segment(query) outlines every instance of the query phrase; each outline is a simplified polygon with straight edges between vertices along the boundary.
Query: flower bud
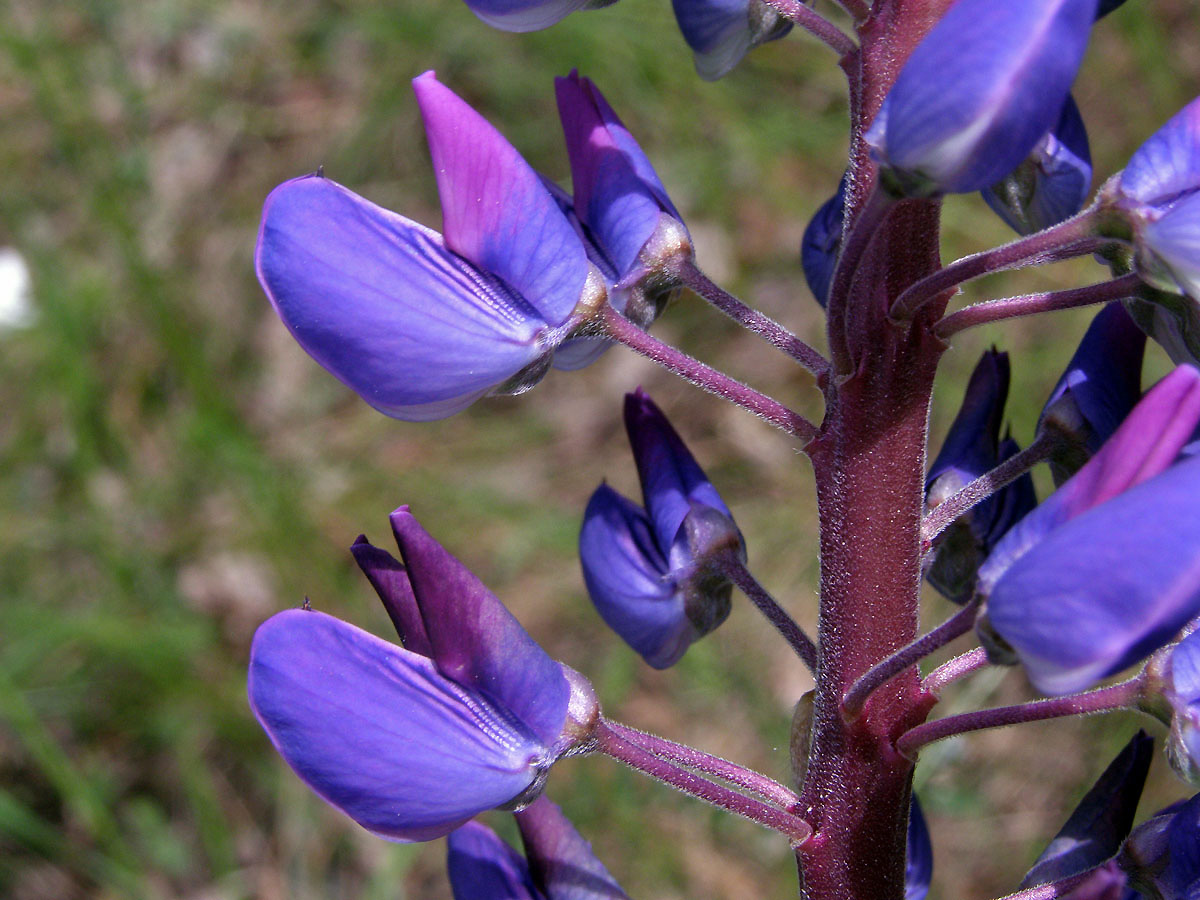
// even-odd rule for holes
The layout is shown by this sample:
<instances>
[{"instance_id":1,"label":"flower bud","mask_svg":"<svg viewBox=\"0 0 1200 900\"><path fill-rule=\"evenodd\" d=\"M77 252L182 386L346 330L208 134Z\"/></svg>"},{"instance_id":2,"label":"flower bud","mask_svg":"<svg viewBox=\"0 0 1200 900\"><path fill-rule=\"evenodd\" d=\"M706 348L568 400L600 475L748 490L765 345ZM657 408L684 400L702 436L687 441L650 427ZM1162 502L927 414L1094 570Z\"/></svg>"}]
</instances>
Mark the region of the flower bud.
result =
<instances>
[{"instance_id":1,"label":"flower bud","mask_svg":"<svg viewBox=\"0 0 1200 900\"><path fill-rule=\"evenodd\" d=\"M1168 806L1133 831L1122 850L1120 861L1122 867L1129 875L1131 884L1142 894L1167 900L1188 900L1200 890L1200 793L1189 799Z\"/></svg>"},{"instance_id":2,"label":"flower bud","mask_svg":"<svg viewBox=\"0 0 1200 900\"><path fill-rule=\"evenodd\" d=\"M603 8L617 0L465 0L468 6L481 20L497 29L514 32L526 32L548 28L574 11Z\"/></svg>"},{"instance_id":3,"label":"flower bud","mask_svg":"<svg viewBox=\"0 0 1200 900\"><path fill-rule=\"evenodd\" d=\"M801 245L801 262L806 281L818 303L824 308L827 302L835 267L840 250L843 231L846 179L843 175L836 193L820 207L806 228Z\"/></svg>"},{"instance_id":4,"label":"flower bud","mask_svg":"<svg viewBox=\"0 0 1200 900\"><path fill-rule=\"evenodd\" d=\"M988 206L1018 233L1028 235L1063 222L1081 210L1090 192L1092 169L1087 133L1077 106L1069 96L1057 123L1034 147L1027 158L1018 167L999 182L983 190L982 195Z\"/></svg>"},{"instance_id":5,"label":"flower bud","mask_svg":"<svg viewBox=\"0 0 1200 900\"><path fill-rule=\"evenodd\" d=\"M695 67L701 78L711 81L722 77L733 69L750 50L764 43L783 37L792 29L792 23L762 0L672 0L675 15L682 34L694 54Z\"/></svg>"}]
</instances>

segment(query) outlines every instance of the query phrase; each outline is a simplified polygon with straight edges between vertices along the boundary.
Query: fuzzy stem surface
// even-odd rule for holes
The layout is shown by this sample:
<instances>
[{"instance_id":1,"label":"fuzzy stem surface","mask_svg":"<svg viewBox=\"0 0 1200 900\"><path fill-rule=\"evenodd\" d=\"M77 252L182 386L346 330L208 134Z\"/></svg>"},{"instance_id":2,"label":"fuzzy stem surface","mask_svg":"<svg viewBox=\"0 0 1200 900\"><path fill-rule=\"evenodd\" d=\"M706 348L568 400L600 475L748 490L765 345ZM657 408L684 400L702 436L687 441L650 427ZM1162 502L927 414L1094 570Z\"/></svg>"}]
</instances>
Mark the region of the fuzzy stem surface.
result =
<instances>
[{"instance_id":1,"label":"fuzzy stem surface","mask_svg":"<svg viewBox=\"0 0 1200 900\"><path fill-rule=\"evenodd\" d=\"M812 9L795 0L764 0L768 5L777 12L814 36L824 43L841 57L845 57L856 49L856 45L852 38L831 22Z\"/></svg>"},{"instance_id":2,"label":"fuzzy stem surface","mask_svg":"<svg viewBox=\"0 0 1200 900\"><path fill-rule=\"evenodd\" d=\"M813 674L817 671L818 650L815 644L792 618L759 583L740 560L729 556L721 561L720 571L734 583L752 602L785 639Z\"/></svg>"}]
</instances>

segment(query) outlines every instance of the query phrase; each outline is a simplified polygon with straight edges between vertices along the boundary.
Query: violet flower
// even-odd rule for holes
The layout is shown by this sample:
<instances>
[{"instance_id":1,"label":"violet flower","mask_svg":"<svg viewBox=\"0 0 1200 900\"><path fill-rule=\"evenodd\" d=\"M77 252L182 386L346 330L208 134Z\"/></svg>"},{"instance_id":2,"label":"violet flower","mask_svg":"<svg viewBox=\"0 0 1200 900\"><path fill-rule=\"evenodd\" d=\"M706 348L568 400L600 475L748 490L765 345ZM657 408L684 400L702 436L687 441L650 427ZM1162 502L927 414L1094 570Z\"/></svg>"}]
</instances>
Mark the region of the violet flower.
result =
<instances>
[{"instance_id":1,"label":"violet flower","mask_svg":"<svg viewBox=\"0 0 1200 900\"><path fill-rule=\"evenodd\" d=\"M295 338L313 358L380 411L401 419L426 420L449 416L490 392L519 392L535 384L549 367L554 349L604 301L603 280L592 270L578 236L534 171L499 133L429 72L413 81L428 135L443 208L444 236L367 201L319 174L288 181L274 190L265 204L256 257L258 276L274 307Z\"/></svg>"},{"instance_id":2,"label":"violet flower","mask_svg":"<svg viewBox=\"0 0 1200 900\"><path fill-rule=\"evenodd\" d=\"M612 4L617 0L466 0L467 5L481 20L497 29L514 32L526 32L543 29L557 23L571 13L579 10L598 9Z\"/></svg>"},{"instance_id":3,"label":"violet flower","mask_svg":"<svg viewBox=\"0 0 1200 900\"><path fill-rule=\"evenodd\" d=\"M401 507L390 518L406 566L359 538L353 553L383 600L405 646L400 648L328 615L304 609L280 612L258 628L251 650L248 692L253 712L284 759L318 795L369 830L395 841L423 841L445 835L479 812L498 807L520 808L539 795L552 762L585 746L599 711L593 693L583 678L545 654L490 591L439 544Z\"/></svg>"},{"instance_id":4,"label":"violet flower","mask_svg":"<svg viewBox=\"0 0 1200 900\"><path fill-rule=\"evenodd\" d=\"M935 508L949 497L1017 451L1015 442L1007 438L1001 454L1000 428L1009 387L1010 371L1008 355L993 349L984 353L973 372L965 392L961 407L926 478L926 501L929 509ZM979 567L1003 533L1037 504L1031 477L1027 473L958 518L940 536L926 576L930 583L949 599L961 604L971 600Z\"/></svg>"},{"instance_id":5,"label":"violet flower","mask_svg":"<svg viewBox=\"0 0 1200 900\"><path fill-rule=\"evenodd\" d=\"M1050 461L1056 484L1060 484L1077 471L1111 436L1140 399L1141 374L1146 338L1119 301L1109 304L1096 315L1067 367L1044 406L1038 425L1038 432L1053 430L1061 442Z\"/></svg>"},{"instance_id":6,"label":"violet flower","mask_svg":"<svg viewBox=\"0 0 1200 900\"><path fill-rule=\"evenodd\" d=\"M1063 880L1099 867L1116 856L1131 829L1153 755L1153 740L1142 730L1135 734L1085 795L1058 833L1035 862L1020 884L1021 889Z\"/></svg>"},{"instance_id":7,"label":"violet flower","mask_svg":"<svg viewBox=\"0 0 1200 900\"><path fill-rule=\"evenodd\" d=\"M618 282L626 285L673 266L692 255L690 235L646 155L593 83L573 70L569 76L555 79L556 96L572 173L575 212L614 265Z\"/></svg>"},{"instance_id":8,"label":"violet flower","mask_svg":"<svg viewBox=\"0 0 1200 900\"><path fill-rule=\"evenodd\" d=\"M1200 632L1194 631L1169 650L1166 683L1164 693L1169 712L1170 736L1167 749L1172 768L1186 780L1194 784L1200 781Z\"/></svg>"},{"instance_id":9,"label":"violet flower","mask_svg":"<svg viewBox=\"0 0 1200 900\"><path fill-rule=\"evenodd\" d=\"M1200 894L1200 793L1187 800L1170 805L1136 828L1127 840L1120 857L1121 866L1129 873L1130 883L1143 895L1164 900L1190 900Z\"/></svg>"},{"instance_id":10,"label":"violet flower","mask_svg":"<svg viewBox=\"0 0 1200 900\"><path fill-rule=\"evenodd\" d=\"M905 900L925 900L930 888L933 868L933 849L930 834L920 805L914 792L911 799L909 822L907 832L905 886Z\"/></svg>"},{"instance_id":11,"label":"violet flower","mask_svg":"<svg viewBox=\"0 0 1200 900\"><path fill-rule=\"evenodd\" d=\"M908 196L973 192L992 186L1016 169L1059 118L1083 55L1098 5L1095 0L957 0L912 52L865 137L881 166L882 183L894 194Z\"/></svg>"},{"instance_id":12,"label":"violet flower","mask_svg":"<svg viewBox=\"0 0 1200 900\"><path fill-rule=\"evenodd\" d=\"M449 834L447 862L454 900L629 900L625 894L558 806L543 796L515 815L527 855L523 857L489 828L477 822L469 823Z\"/></svg>"},{"instance_id":13,"label":"violet flower","mask_svg":"<svg viewBox=\"0 0 1200 900\"><path fill-rule=\"evenodd\" d=\"M819 208L805 229L801 246L801 262L806 281L815 298L822 307L826 306L841 245L844 219L846 179L843 175L836 193Z\"/></svg>"},{"instance_id":14,"label":"violet flower","mask_svg":"<svg viewBox=\"0 0 1200 900\"><path fill-rule=\"evenodd\" d=\"M604 621L653 667L665 669L679 660L689 645L721 624L730 612L731 582L713 566L730 553L744 559L744 544L729 511L669 422L641 389L625 398L625 421L641 480L645 509L603 484L589 500L580 534L580 560L589 595Z\"/></svg>"},{"instance_id":15,"label":"violet flower","mask_svg":"<svg viewBox=\"0 0 1200 900\"><path fill-rule=\"evenodd\" d=\"M1090 193L1092 170L1089 144L1085 126L1075 101L1069 95L1057 122L1038 142L1024 161L1000 181L982 190L983 199L1007 224L1020 234L1028 235L1061 223L1081 210Z\"/></svg>"},{"instance_id":16,"label":"violet flower","mask_svg":"<svg viewBox=\"0 0 1200 900\"><path fill-rule=\"evenodd\" d=\"M791 30L792 23L762 0L671 0L681 33L693 52L696 70L702 79L712 81L720 78L732 70L752 48L782 37Z\"/></svg>"}]
</instances>

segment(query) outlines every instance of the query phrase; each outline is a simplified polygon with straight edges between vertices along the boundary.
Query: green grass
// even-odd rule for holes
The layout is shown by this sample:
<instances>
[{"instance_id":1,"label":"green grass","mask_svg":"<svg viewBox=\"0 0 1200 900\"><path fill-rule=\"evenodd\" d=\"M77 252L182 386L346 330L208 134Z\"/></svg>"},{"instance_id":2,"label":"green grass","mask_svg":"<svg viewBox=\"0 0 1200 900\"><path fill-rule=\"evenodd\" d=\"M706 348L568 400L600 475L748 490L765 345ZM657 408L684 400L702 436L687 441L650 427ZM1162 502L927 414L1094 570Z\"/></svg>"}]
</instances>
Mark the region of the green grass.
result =
<instances>
[{"instance_id":1,"label":"green grass","mask_svg":"<svg viewBox=\"0 0 1200 900\"><path fill-rule=\"evenodd\" d=\"M807 678L745 607L671 672L651 673L603 629L586 602L573 553L580 510L603 476L628 493L636 484L618 418L620 392L644 383L672 415L736 511L760 577L809 624L814 617L815 521L807 468L776 434L617 351L583 374L555 374L525 398L485 402L448 421L421 426L383 420L323 373L287 338L255 283L250 261L261 200L275 183L325 164L327 174L376 200L436 226L436 194L408 81L428 67L486 113L541 170L565 180L567 169L555 116L551 77L577 67L598 82L650 154L700 240L702 262L748 298L819 344L821 320L794 263L804 222L835 187L846 143L844 89L826 50L798 34L762 49L720 84L700 83L664 0L628 0L533 35L491 32L453 0L49 2L0 7L0 243L17 246L33 268L38 322L0 339L0 897L446 898L440 846L391 846L362 833L311 796L276 758L245 706L244 675L249 638L260 620L303 599L385 635L388 623L346 552L359 530L385 543L387 511L403 502L497 591L550 650L593 678L610 713L786 776L787 717ZM779 842L600 760L565 762L550 786L634 897L794 897L794 866ZM1117 745L1092 722L1038 731L1037 749L1061 738L1053 763L1031 752L1026 735L965 741L921 773L939 846L940 897L1003 893L1097 767L1084 752ZM1098 30L1079 94L1104 176L1196 89L1195 14L1185 0L1125 7ZM934 413L935 434L945 429L977 354L992 340L1014 351L1013 431L1028 442L1039 405L1087 319L1081 314L967 335L948 355ZM818 415L810 382L687 300L656 330ZM947 256L1008 239L975 197L946 202ZM1087 263L984 284L997 294L1100 277L1100 267ZM981 864L976 851L999 839L1014 855ZM990 700L1024 696L1016 674Z\"/></svg>"}]
</instances>

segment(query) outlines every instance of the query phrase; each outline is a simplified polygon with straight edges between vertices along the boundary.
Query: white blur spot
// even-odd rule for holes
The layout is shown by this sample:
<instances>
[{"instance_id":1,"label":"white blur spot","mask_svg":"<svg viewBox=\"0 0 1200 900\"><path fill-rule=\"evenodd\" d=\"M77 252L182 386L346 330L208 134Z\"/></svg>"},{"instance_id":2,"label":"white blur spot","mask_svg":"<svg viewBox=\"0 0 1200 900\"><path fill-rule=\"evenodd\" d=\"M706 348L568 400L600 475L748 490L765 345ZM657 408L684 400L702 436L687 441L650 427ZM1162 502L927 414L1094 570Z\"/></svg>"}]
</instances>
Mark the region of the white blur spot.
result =
<instances>
[{"instance_id":1,"label":"white blur spot","mask_svg":"<svg viewBox=\"0 0 1200 900\"><path fill-rule=\"evenodd\" d=\"M35 318L35 311L32 298L32 283L30 270L23 257L13 247L0 247L0 332L27 327L32 324Z\"/></svg>"}]
</instances>

